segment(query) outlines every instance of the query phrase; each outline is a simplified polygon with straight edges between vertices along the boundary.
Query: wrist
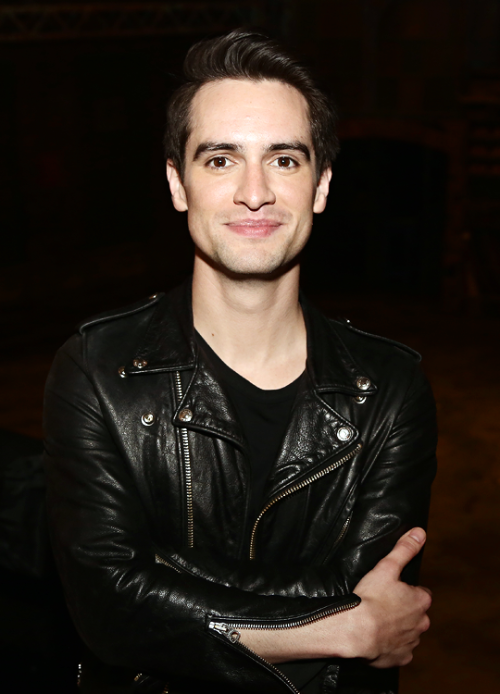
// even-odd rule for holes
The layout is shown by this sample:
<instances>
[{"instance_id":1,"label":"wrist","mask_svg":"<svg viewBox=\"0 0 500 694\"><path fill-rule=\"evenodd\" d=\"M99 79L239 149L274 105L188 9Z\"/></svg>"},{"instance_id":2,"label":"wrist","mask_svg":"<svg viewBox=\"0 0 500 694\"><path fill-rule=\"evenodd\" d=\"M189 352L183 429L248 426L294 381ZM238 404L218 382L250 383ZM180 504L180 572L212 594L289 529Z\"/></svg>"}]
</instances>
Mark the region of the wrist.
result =
<instances>
[{"instance_id":1,"label":"wrist","mask_svg":"<svg viewBox=\"0 0 500 694\"><path fill-rule=\"evenodd\" d=\"M363 657L362 640L359 635L363 633L362 619L360 617L361 603L359 603L350 609L336 613L320 621L303 628L303 640L312 653L302 657L323 658L346 658Z\"/></svg>"},{"instance_id":2,"label":"wrist","mask_svg":"<svg viewBox=\"0 0 500 694\"><path fill-rule=\"evenodd\" d=\"M365 600L356 607L345 614L345 618L341 626L341 641L338 648L338 657L343 658L362 658L370 660L378 655L375 648L377 626L374 619L372 611L370 609L369 600Z\"/></svg>"}]
</instances>

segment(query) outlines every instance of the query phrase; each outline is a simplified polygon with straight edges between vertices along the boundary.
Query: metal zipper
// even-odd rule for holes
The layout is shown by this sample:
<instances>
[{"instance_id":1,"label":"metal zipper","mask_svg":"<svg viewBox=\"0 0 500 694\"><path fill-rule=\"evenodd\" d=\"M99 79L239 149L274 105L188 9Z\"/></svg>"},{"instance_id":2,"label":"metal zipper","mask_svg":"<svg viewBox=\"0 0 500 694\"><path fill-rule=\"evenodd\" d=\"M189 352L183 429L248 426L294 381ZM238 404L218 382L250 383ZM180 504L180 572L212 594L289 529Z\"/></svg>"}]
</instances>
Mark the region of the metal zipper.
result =
<instances>
[{"instance_id":1,"label":"metal zipper","mask_svg":"<svg viewBox=\"0 0 500 694\"><path fill-rule=\"evenodd\" d=\"M187 525L187 539L188 547L191 548L194 546L194 531L193 508L193 498L192 481L191 460L188 436L188 432L185 427L181 427L180 430L182 451L184 467L186 491ZM179 404L181 402L183 395L181 378L179 370L175 374L175 381L176 391Z\"/></svg>"},{"instance_id":2,"label":"metal zipper","mask_svg":"<svg viewBox=\"0 0 500 694\"><path fill-rule=\"evenodd\" d=\"M274 504L293 493L300 490L329 473L335 470L357 454L362 449L362 443L358 443L354 449L331 465L316 473L295 485L283 491L271 500L260 513L255 522L251 533L249 557L251 560L255 559L255 541L258 525L263 516Z\"/></svg>"},{"instance_id":3,"label":"metal zipper","mask_svg":"<svg viewBox=\"0 0 500 694\"><path fill-rule=\"evenodd\" d=\"M346 534L350 524L352 516L348 516L343 525L340 532L333 545L332 550L332 551L335 550L343 539Z\"/></svg>"},{"instance_id":4,"label":"metal zipper","mask_svg":"<svg viewBox=\"0 0 500 694\"><path fill-rule=\"evenodd\" d=\"M178 573L182 573L180 569L167 561L157 554L155 554L155 561L156 563L160 563L172 569Z\"/></svg>"},{"instance_id":5,"label":"metal zipper","mask_svg":"<svg viewBox=\"0 0 500 694\"><path fill-rule=\"evenodd\" d=\"M240 642L240 632L238 631L230 625L213 622L209 622L209 628L219 633L229 640L233 644L238 644L239 648L244 650L250 654L255 659L261 662L266 668L270 668L280 679L284 680L290 689L296 694L301 694L295 686L285 674L275 666L247 646Z\"/></svg>"},{"instance_id":6,"label":"metal zipper","mask_svg":"<svg viewBox=\"0 0 500 694\"><path fill-rule=\"evenodd\" d=\"M233 643L239 642L240 634L236 629L228 625L215 622L210 622L208 627L222 634ZM253 656L275 671L277 675L284 679L296 694L300 694L291 681L279 670L273 665L245 645L240 643L239 647L247 651ZM180 569L167 561L158 554L155 554L155 562L163 564L179 573L183 573ZM142 673L138 673L133 681L137 681L142 677ZM287 628L284 626L276 627L260 627L261 629L272 628ZM247 628L260 628L253 625ZM168 688L162 694L168 693ZM238 624L242 629L242 625L239 622ZM316 617L317 620L323 617ZM343 609L349 609L347 607ZM310 621L316 621L313 619ZM291 624L293 627L295 624Z\"/></svg>"},{"instance_id":7,"label":"metal zipper","mask_svg":"<svg viewBox=\"0 0 500 694\"><path fill-rule=\"evenodd\" d=\"M300 627L352 609L359 605L359 600L340 606L326 608L307 617L271 623L257 624L254 622L246 622L243 620L233 620L229 622L224 622L210 621L208 627L222 635L231 643L247 651L255 658L262 662L266 667L270 668L283 680L295 694L301 694L295 686L281 670L265 659L247 646L240 642L240 633L237 628L242 628L256 630L280 630Z\"/></svg>"},{"instance_id":8,"label":"metal zipper","mask_svg":"<svg viewBox=\"0 0 500 694\"><path fill-rule=\"evenodd\" d=\"M271 622L263 622L247 621L243 619L227 620L219 622L214 620L209 622L209 628L222 632L229 638L228 633L237 629L242 628L254 630L281 630L301 627L329 617L352 609L358 605L360 601L357 600L341 605L327 607L310 615L294 619L278 620ZM230 640L234 643L240 639L233 636Z\"/></svg>"}]
</instances>

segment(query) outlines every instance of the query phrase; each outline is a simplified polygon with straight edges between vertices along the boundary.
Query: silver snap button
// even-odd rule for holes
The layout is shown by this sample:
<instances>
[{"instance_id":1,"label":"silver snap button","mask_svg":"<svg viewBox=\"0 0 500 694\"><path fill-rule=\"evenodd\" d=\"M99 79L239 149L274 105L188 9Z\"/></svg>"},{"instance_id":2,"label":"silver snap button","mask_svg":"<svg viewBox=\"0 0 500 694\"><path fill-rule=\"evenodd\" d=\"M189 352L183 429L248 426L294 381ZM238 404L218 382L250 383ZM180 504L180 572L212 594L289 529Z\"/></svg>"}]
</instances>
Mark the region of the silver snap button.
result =
<instances>
[{"instance_id":1,"label":"silver snap button","mask_svg":"<svg viewBox=\"0 0 500 694\"><path fill-rule=\"evenodd\" d=\"M124 366L120 366L118 369L118 373L121 378L127 378L127 374Z\"/></svg>"},{"instance_id":2,"label":"silver snap button","mask_svg":"<svg viewBox=\"0 0 500 694\"><path fill-rule=\"evenodd\" d=\"M367 398L365 397L367 396L355 396L354 399L356 403L361 404L365 402Z\"/></svg>"},{"instance_id":3,"label":"silver snap button","mask_svg":"<svg viewBox=\"0 0 500 694\"><path fill-rule=\"evenodd\" d=\"M178 417L180 421L185 422L189 422L192 420L193 416L193 411L188 408L183 408L179 413Z\"/></svg>"},{"instance_id":4,"label":"silver snap button","mask_svg":"<svg viewBox=\"0 0 500 694\"><path fill-rule=\"evenodd\" d=\"M147 412L142 415L141 420L142 424L146 426L150 426L154 423L155 419L155 415L151 412Z\"/></svg>"},{"instance_id":5,"label":"silver snap button","mask_svg":"<svg viewBox=\"0 0 500 694\"><path fill-rule=\"evenodd\" d=\"M353 434L352 430L350 428L346 427L340 427L337 432L337 437L340 441L345 442L351 439Z\"/></svg>"},{"instance_id":6,"label":"silver snap button","mask_svg":"<svg viewBox=\"0 0 500 694\"><path fill-rule=\"evenodd\" d=\"M365 391L369 389L371 385L371 380L365 377L359 377L356 381L356 385L359 390Z\"/></svg>"},{"instance_id":7,"label":"silver snap button","mask_svg":"<svg viewBox=\"0 0 500 694\"><path fill-rule=\"evenodd\" d=\"M133 366L139 369L141 369L146 366L148 362L146 360L140 359L134 359L133 362Z\"/></svg>"},{"instance_id":8,"label":"silver snap button","mask_svg":"<svg viewBox=\"0 0 500 694\"><path fill-rule=\"evenodd\" d=\"M157 294L153 294L147 298L149 298L149 300L153 300L157 298L158 295Z\"/></svg>"}]
</instances>

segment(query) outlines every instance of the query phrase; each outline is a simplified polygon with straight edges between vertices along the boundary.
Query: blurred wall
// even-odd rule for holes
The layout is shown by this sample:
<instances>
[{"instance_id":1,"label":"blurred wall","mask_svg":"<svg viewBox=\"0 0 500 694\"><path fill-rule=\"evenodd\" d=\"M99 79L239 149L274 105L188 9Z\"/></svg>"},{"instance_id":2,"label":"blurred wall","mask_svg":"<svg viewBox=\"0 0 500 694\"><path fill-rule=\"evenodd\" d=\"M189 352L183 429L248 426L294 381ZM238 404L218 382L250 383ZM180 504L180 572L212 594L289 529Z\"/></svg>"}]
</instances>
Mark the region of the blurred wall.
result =
<instances>
[{"instance_id":1,"label":"blurred wall","mask_svg":"<svg viewBox=\"0 0 500 694\"><path fill-rule=\"evenodd\" d=\"M278 0L269 2L225 3L234 12L240 5L242 14L225 19L227 29L253 17L264 29L286 41L308 61L337 102L343 148L336 167L332 201L325 216L315 222L315 237L307 254L303 281L313 289L398 291L398 273L385 284L378 279L395 265L409 292L432 295L457 311L471 304L495 307L499 295L500 143L499 0ZM0 8L0 85L3 96L0 107L0 221L2 233L0 306L6 325L0 343L5 348L27 344L33 335L51 340L67 334L75 320L175 284L190 271L192 251L183 216L173 212L165 182L161 145L165 99L176 82L187 46L210 30L210 24L183 19L177 31L169 24L149 29L125 9L132 4L111 3L122 15L122 34L114 25L78 35L46 23L50 29L15 37L4 8ZM409 191L406 197L398 194L397 181ZM223 7L224 3L204 2L207 9ZM358 272L366 281L349 281Z\"/></svg>"},{"instance_id":2,"label":"blurred wall","mask_svg":"<svg viewBox=\"0 0 500 694\"><path fill-rule=\"evenodd\" d=\"M500 294L500 5L499 0L357 0L347 3L340 0L314 0L309 3L295 2L294 38L325 83L331 86L339 108L341 137L344 141L359 138L391 139L403 143L413 143L446 156L445 213L441 231L442 237L431 250L422 236L421 253L439 253L439 258L429 259L429 265L439 263L439 289L443 305L452 310L474 309L498 313ZM398 171L411 188L413 166ZM422 291L437 285L435 276L430 283L423 280ZM436 193L438 183L436 179L430 184Z\"/></svg>"}]
</instances>

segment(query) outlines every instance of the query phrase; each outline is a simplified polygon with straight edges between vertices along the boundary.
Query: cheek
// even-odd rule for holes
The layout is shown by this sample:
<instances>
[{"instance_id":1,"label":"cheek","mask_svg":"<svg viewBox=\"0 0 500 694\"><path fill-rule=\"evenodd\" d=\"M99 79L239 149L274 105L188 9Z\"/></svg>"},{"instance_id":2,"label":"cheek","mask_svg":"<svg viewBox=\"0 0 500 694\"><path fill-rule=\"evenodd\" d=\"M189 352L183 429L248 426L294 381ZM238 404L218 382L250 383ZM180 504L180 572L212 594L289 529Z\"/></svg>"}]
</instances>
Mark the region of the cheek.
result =
<instances>
[{"instance_id":1,"label":"cheek","mask_svg":"<svg viewBox=\"0 0 500 694\"><path fill-rule=\"evenodd\" d=\"M210 182L204 181L202 184L189 187L187 191L188 208L187 213L187 221L191 236L195 244L205 247L209 240L217 232L218 224L218 220L224 217L224 213L228 210L227 196L224 195L219 186L215 186Z\"/></svg>"},{"instance_id":2,"label":"cheek","mask_svg":"<svg viewBox=\"0 0 500 694\"><path fill-rule=\"evenodd\" d=\"M294 185L281 185L278 191L278 200L281 200L292 213L298 217L304 217L309 218L312 214L312 210L314 202L314 193L311 188L309 181L305 182L299 181Z\"/></svg>"},{"instance_id":3,"label":"cheek","mask_svg":"<svg viewBox=\"0 0 500 694\"><path fill-rule=\"evenodd\" d=\"M198 210L200 214L216 212L224 203L227 208L228 200L232 201L232 189L229 181L218 179L205 179L202 181L192 181L187 188L188 205L194 210Z\"/></svg>"}]
</instances>

